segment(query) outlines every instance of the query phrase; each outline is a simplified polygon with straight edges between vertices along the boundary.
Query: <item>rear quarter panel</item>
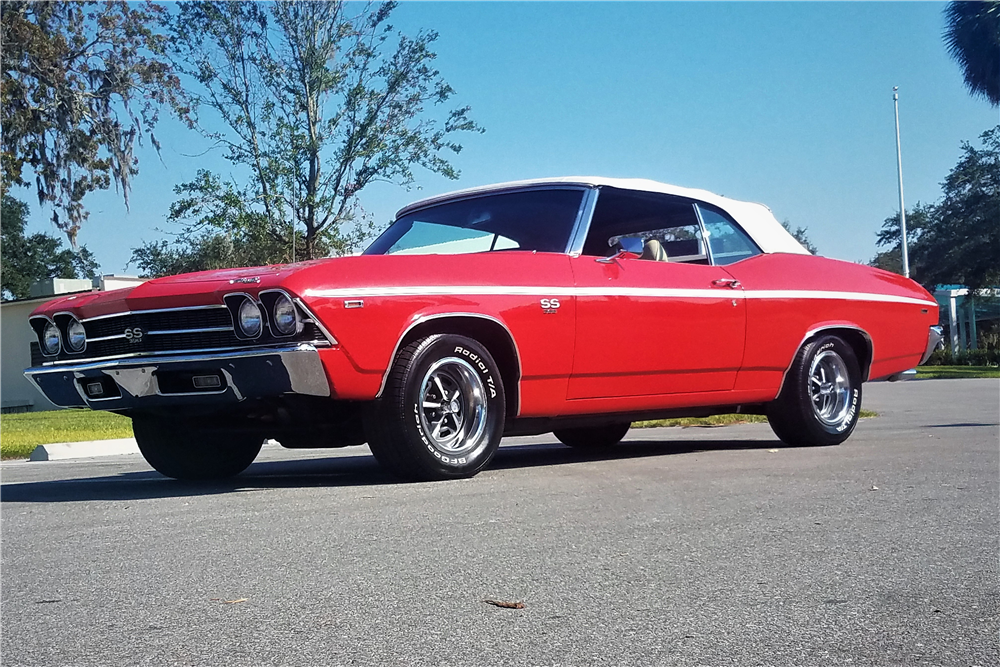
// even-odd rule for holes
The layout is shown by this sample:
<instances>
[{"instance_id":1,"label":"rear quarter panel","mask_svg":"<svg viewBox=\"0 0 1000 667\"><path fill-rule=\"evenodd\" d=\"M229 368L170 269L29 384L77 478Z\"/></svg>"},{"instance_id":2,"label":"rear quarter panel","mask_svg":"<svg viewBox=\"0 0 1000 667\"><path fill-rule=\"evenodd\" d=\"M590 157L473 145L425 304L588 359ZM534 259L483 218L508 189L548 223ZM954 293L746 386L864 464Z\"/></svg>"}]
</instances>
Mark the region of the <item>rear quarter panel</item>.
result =
<instances>
[{"instance_id":1,"label":"rear quarter panel","mask_svg":"<svg viewBox=\"0 0 1000 667\"><path fill-rule=\"evenodd\" d=\"M812 333L821 329L841 327L859 329L871 339L873 357L868 378L875 379L911 368L918 363L926 347L929 326L937 323L938 309L933 297L916 283L899 275L853 263L806 255L772 254L758 256L727 266L727 270L742 283L747 301L747 340L743 366L737 378L737 389L765 388L776 396L784 375L800 345Z\"/></svg>"}]
</instances>

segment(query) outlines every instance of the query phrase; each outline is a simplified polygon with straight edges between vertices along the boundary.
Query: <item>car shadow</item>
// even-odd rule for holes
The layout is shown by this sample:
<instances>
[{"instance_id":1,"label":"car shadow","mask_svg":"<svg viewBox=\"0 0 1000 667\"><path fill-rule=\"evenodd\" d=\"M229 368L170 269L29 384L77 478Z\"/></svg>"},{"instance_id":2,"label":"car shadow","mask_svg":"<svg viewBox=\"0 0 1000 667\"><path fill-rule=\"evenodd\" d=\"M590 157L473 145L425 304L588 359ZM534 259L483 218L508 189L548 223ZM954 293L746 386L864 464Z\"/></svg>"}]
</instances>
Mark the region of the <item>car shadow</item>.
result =
<instances>
[{"instance_id":1,"label":"car shadow","mask_svg":"<svg viewBox=\"0 0 1000 667\"><path fill-rule=\"evenodd\" d=\"M371 455L359 455L256 462L240 475L227 480L194 482L172 480L150 470L97 477L4 484L0 487L0 502L61 502L116 501L199 496L289 488L372 486L404 484L384 472ZM719 440L666 441L646 440L626 441L612 448L590 451L569 448L557 443L547 443L503 446L486 470L511 470L690 453L702 451L763 449L789 446L770 440Z\"/></svg>"}]
</instances>

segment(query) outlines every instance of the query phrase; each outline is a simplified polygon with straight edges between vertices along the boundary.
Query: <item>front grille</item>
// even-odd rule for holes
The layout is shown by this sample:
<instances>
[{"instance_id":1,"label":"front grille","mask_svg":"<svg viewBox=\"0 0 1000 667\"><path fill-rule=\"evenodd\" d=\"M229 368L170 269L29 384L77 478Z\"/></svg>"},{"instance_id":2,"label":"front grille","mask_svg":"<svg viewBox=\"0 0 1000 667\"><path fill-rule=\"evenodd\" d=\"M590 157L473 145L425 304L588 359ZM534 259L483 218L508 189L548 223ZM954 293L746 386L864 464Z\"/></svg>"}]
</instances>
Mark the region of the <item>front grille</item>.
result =
<instances>
[{"instance_id":1,"label":"front grille","mask_svg":"<svg viewBox=\"0 0 1000 667\"><path fill-rule=\"evenodd\" d=\"M100 338L122 334L126 328L140 327L144 331L177 330L226 327L232 328L233 324L227 308L222 307L207 309L190 309L164 312L134 313L113 317L109 317L83 322L88 339Z\"/></svg>"},{"instance_id":2,"label":"front grille","mask_svg":"<svg viewBox=\"0 0 1000 667\"><path fill-rule=\"evenodd\" d=\"M31 344L32 366L38 366L55 361L86 361L110 357L137 356L218 350L235 350L300 342L322 342L326 340L318 326L312 322L305 322L301 333L288 337L273 337L265 323L261 336L252 340L238 338L234 332L232 318L228 309L223 306L218 308L181 309L166 311L128 313L117 316L108 316L83 322L87 337L87 345L82 353L70 354L64 350L56 357L48 357L42 354L37 341Z\"/></svg>"}]
</instances>

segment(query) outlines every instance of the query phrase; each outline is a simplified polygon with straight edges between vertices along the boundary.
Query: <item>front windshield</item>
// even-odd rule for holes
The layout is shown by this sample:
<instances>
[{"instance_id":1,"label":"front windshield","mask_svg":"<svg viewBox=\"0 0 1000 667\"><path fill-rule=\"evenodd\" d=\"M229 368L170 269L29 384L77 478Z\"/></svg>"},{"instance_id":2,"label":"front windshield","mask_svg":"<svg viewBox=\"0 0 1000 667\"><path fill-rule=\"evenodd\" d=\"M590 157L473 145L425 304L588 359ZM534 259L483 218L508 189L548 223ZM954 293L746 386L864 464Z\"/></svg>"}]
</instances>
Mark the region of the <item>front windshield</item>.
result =
<instances>
[{"instance_id":1,"label":"front windshield","mask_svg":"<svg viewBox=\"0 0 1000 667\"><path fill-rule=\"evenodd\" d=\"M543 252L565 252L579 211L584 191L580 189L558 188L487 195L443 203L409 213L398 218L363 254L460 254L518 249Z\"/></svg>"}]
</instances>

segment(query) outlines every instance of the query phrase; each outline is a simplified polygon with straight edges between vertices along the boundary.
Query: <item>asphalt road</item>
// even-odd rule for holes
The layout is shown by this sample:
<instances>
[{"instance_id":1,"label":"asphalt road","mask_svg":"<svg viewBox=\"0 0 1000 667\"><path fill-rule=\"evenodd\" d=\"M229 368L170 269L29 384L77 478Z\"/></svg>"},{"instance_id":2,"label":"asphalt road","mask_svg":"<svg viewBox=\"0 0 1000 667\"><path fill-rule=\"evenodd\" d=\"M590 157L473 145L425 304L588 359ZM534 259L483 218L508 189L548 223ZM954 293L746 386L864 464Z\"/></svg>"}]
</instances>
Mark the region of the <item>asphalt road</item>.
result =
<instances>
[{"instance_id":1,"label":"asphalt road","mask_svg":"<svg viewBox=\"0 0 1000 667\"><path fill-rule=\"evenodd\" d=\"M882 414L862 421L851 440L835 448L784 448L764 424L719 428L634 430L611 455L587 460L548 436L507 440L492 467L471 481L400 485L383 476L364 447L334 452L267 449L248 471L231 483L200 486L165 480L133 455L78 461L2 464L0 493L2 665L788 665L998 665L998 499L1000 495L1000 383L996 380L939 380L865 386L865 406ZM484 599L524 603L523 610L491 606Z\"/></svg>"}]
</instances>

